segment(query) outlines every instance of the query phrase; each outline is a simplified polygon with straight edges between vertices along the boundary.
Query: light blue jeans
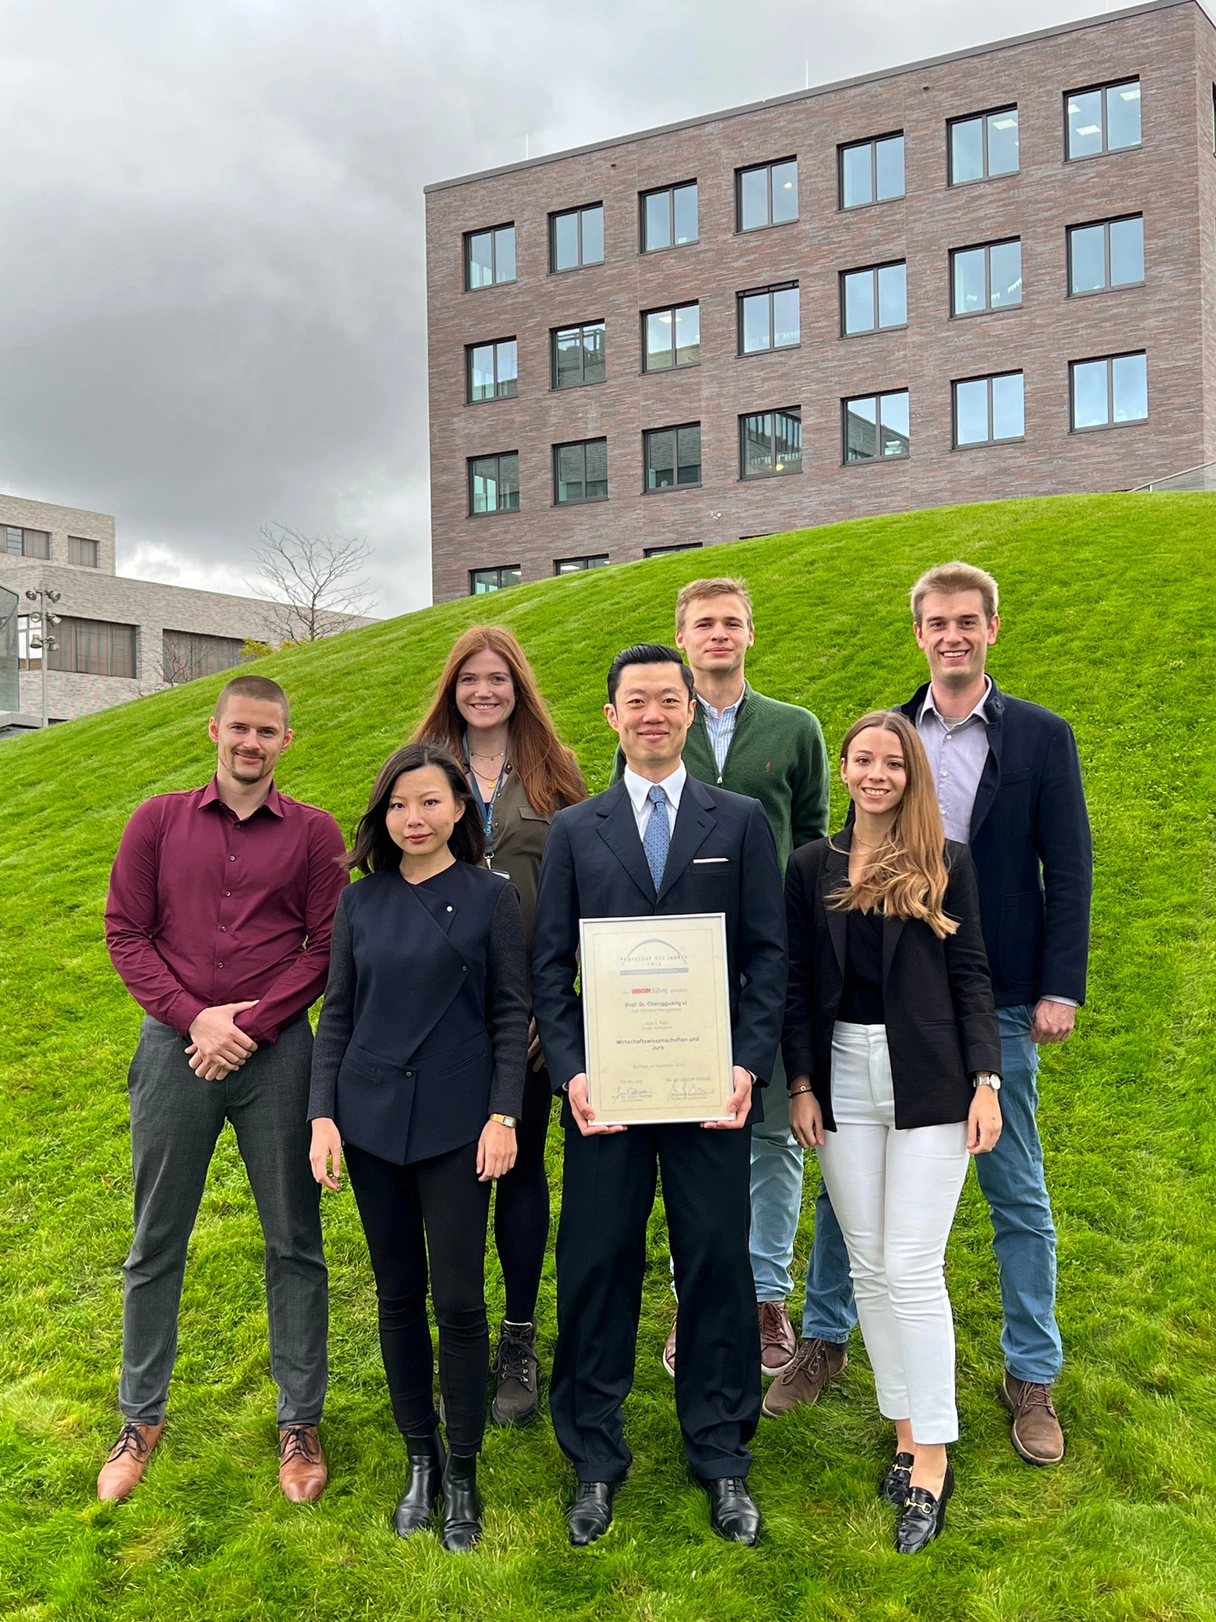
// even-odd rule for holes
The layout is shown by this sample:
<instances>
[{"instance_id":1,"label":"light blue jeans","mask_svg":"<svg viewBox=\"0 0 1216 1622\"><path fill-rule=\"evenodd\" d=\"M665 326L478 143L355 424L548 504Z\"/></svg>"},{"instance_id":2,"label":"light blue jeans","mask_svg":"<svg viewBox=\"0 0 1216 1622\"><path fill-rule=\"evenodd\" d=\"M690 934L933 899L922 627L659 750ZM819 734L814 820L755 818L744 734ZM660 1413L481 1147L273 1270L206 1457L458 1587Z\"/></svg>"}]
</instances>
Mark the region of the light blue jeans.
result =
<instances>
[{"instance_id":1,"label":"light blue jeans","mask_svg":"<svg viewBox=\"0 0 1216 1622\"><path fill-rule=\"evenodd\" d=\"M1026 1005L998 1009L1002 1048L1002 1134L993 1152L975 1157L978 1180L990 1208L1004 1317L1001 1341L1007 1372L1025 1382L1050 1384L1058 1377L1064 1355L1055 1316L1056 1239L1036 1122L1038 1051L1030 1036L1033 1008ZM843 1345L857 1321L845 1243L822 1182L816 1203L814 1239L808 1269L803 1321L803 1336Z\"/></svg>"},{"instance_id":2,"label":"light blue jeans","mask_svg":"<svg viewBox=\"0 0 1216 1622\"><path fill-rule=\"evenodd\" d=\"M789 1124L789 1099L784 1065L778 1055L773 1075L763 1094L765 1120L752 1128L750 1186L751 1204L750 1254L758 1301L785 1301L793 1291L791 1268L801 1203L803 1182L803 1151L792 1136Z\"/></svg>"}]
</instances>

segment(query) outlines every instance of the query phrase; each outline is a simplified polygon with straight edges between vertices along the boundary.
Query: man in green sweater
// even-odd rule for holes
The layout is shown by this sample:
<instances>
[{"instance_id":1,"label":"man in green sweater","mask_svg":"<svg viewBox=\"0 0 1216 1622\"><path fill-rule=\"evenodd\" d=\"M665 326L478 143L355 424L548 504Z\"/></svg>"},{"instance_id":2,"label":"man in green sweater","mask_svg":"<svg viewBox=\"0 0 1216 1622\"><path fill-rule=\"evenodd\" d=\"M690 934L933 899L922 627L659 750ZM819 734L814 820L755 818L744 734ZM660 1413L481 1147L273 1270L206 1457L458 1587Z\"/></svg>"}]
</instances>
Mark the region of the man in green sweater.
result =
<instances>
[{"instance_id":1,"label":"man in green sweater","mask_svg":"<svg viewBox=\"0 0 1216 1622\"><path fill-rule=\"evenodd\" d=\"M692 581L681 589L676 602L676 643L685 653L695 681L697 708L682 755L687 772L702 781L760 800L770 822L783 870L793 849L828 832L829 772L821 725L810 711L758 694L745 680L745 655L754 642L752 603L743 580L723 577ZM752 1128L751 1171L751 1259L757 1294L763 1372L768 1377L780 1374L794 1356L797 1340L785 1305L793 1287L790 1272L802 1194L803 1154L790 1132L788 1095L779 1053L763 1099L765 1120ZM665 1367L674 1375L677 1327L674 1323L664 1354ZM619 777L624 767L619 750L612 779Z\"/></svg>"}]
</instances>

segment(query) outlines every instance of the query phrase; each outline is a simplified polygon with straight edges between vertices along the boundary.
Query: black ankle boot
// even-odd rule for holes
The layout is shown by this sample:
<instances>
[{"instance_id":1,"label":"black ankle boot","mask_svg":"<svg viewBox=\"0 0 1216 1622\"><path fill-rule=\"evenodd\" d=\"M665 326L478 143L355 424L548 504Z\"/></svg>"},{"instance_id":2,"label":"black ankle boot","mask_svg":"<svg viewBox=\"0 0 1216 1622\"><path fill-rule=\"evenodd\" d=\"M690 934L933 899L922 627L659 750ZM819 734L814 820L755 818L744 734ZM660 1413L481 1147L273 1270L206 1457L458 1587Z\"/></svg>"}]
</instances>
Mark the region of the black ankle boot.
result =
<instances>
[{"instance_id":1,"label":"black ankle boot","mask_svg":"<svg viewBox=\"0 0 1216 1622\"><path fill-rule=\"evenodd\" d=\"M469 1552L480 1542L482 1506L476 1480L476 1456L464 1457L449 1454L442 1481L443 1513L442 1545L450 1552Z\"/></svg>"},{"instance_id":2,"label":"black ankle boot","mask_svg":"<svg viewBox=\"0 0 1216 1622\"><path fill-rule=\"evenodd\" d=\"M442 1445L437 1431L426 1437L405 1437L409 1463L409 1475L404 1492L394 1511L392 1523L397 1535L404 1537L425 1527L433 1514L441 1495L444 1460Z\"/></svg>"}]
</instances>

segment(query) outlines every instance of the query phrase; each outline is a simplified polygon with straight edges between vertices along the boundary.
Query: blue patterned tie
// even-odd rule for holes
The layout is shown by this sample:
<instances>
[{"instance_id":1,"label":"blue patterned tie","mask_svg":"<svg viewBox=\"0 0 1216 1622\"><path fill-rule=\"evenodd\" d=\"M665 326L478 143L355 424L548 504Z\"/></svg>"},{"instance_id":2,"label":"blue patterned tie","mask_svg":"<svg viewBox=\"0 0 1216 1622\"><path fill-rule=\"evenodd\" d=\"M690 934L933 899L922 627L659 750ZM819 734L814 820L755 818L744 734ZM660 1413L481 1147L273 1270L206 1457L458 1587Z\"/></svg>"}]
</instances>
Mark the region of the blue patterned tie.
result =
<instances>
[{"instance_id":1,"label":"blue patterned tie","mask_svg":"<svg viewBox=\"0 0 1216 1622\"><path fill-rule=\"evenodd\" d=\"M657 784L649 789L647 796L651 803L651 811L643 837L643 845L657 895L661 886L670 844L670 829L667 808L668 798L664 789Z\"/></svg>"}]
</instances>

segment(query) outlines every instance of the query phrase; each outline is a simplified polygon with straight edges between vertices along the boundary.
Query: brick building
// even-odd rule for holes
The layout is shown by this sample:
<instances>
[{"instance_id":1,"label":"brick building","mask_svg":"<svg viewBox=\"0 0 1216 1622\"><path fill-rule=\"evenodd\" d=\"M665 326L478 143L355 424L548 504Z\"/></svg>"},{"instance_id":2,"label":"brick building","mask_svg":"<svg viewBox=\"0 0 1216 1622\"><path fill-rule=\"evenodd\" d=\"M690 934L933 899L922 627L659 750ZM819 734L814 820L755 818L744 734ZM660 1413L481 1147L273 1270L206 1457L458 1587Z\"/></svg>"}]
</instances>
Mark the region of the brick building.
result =
<instances>
[{"instance_id":1,"label":"brick building","mask_svg":"<svg viewBox=\"0 0 1216 1622\"><path fill-rule=\"evenodd\" d=\"M427 231L433 586L436 600L647 554L938 503L1129 487L1216 459L1216 30L1195 0L1159 0L1038 33L427 188Z\"/></svg>"}]
</instances>

